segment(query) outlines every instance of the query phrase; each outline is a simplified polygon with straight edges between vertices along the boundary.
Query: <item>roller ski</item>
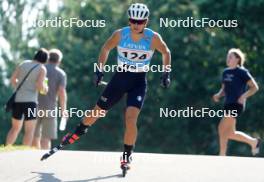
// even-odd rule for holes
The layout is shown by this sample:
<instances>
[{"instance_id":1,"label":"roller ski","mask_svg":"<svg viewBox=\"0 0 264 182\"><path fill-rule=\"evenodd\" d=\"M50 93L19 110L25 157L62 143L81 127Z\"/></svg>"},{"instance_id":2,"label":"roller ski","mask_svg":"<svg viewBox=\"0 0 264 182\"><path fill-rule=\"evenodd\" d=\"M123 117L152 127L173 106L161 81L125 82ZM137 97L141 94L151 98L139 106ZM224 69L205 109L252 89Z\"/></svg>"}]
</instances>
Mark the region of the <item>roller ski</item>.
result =
<instances>
[{"instance_id":1,"label":"roller ski","mask_svg":"<svg viewBox=\"0 0 264 182\"><path fill-rule=\"evenodd\" d=\"M122 161L121 163L121 167L120 165L122 172L122 176L125 177L127 173L127 172L130 168L129 163L125 162Z\"/></svg>"},{"instance_id":2,"label":"roller ski","mask_svg":"<svg viewBox=\"0 0 264 182\"><path fill-rule=\"evenodd\" d=\"M130 155L129 160L124 159L126 160L122 159L122 156L121 159L121 163L120 167L122 171L122 177L125 177L127 173L127 171L131 169L130 165L132 160L131 156Z\"/></svg>"},{"instance_id":3,"label":"roller ski","mask_svg":"<svg viewBox=\"0 0 264 182\"><path fill-rule=\"evenodd\" d=\"M63 145L61 144L53 148L47 153L42 156L41 161L46 160L48 158L63 147Z\"/></svg>"},{"instance_id":4,"label":"roller ski","mask_svg":"<svg viewBox=\"0 0 264 182\"><path fill-rule=\"evenodd\" d=\"M71 144L72 144L77 140L81 137L80 136L86 133L87 133L88 127L88 126L83 125L85 124L80 123L76 128L75 132L73 133L67 133L63 138L61 143L57 146L53 148L47 153L42 156L41 161L45 160L47 159L55 153L60 150L65 146Z\"/></svg>"}]
</instances>

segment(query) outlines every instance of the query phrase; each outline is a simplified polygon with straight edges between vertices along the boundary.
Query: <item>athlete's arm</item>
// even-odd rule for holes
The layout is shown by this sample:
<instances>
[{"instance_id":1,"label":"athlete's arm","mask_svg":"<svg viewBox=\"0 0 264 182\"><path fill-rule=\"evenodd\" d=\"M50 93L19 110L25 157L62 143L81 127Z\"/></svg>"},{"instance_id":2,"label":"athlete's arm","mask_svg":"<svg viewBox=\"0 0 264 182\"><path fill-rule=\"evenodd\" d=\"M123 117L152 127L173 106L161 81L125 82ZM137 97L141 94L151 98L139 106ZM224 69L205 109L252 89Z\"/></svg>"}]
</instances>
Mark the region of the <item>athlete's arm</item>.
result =
<instances>
[{"instance_id":1,"label":"athlete's arm","mask_svg":"<svg viewBox=\"0 0 264 182\"><path fill-rule=\"evenodd\" d=\"M243 103L243 101L256 93L259 89L258 85L254 79L255 78L251 78L247 83L247 84L249 88L239 99L239 102L242 103Z\"/></svg>"},{"instance_id":2,"label":"athlete's arm","mask_svg":"<svg viewBox=\"0 0 264 182\"><path fill-rule=\"evenodd\" d=\"M163 40L161 36L157 33L155 33L153 39L152 45L153 49L155 49L159 51L162 55L163 65L165 66L165 70L168 72L172 71L171 70L171 54L169 49L166 44Z\"/></svg>"},{"instance_id":3,"label":"athlete's arm","mask_svg":"<svg viewBox=\"0 0 264 182\"><path fill-rule=\"evenodd\" d=\"M98 60L98 63L102 71L102 66L104 66L108 58L109 52L118 45L120 38L120 31L122 30L118 29L120 30L115 31L111 36L105 43L101 49Z\"/></svg>"},{"instance_id":4,"label":"athlete's arm","mask_svg":"<svg viewBox=\"0 0 264 182\"><path fill-rule=\"evenodd\" d=\"M225 95L224 90L224 84L222 84L221 89L220 88L219 92L214 95L213 94L213 99L215 102L219 102L219 99Z\"/></svg>"}]
</instances>

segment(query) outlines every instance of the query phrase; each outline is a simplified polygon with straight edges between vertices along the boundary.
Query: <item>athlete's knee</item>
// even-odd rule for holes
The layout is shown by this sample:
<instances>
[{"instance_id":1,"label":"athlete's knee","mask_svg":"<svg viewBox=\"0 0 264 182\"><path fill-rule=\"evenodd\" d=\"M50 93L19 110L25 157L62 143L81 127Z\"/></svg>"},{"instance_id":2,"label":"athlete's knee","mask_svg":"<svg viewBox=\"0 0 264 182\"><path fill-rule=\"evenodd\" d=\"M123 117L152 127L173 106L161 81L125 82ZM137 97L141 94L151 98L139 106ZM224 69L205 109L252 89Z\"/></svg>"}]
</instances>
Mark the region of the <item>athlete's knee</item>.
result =
<instances>
[{"instance_id":1,"label":"athlete's knee","mask_svg":"<svg viewBox=\"0 0 264 182\"><path fill-rule=\"evenodd\" d=\"M108 110L115 104L110 100L109 100L103 96L102 95L98 101L97 100L96 108L99 109L104 110Z\"/></svg>"},{"instance_id":2,"label":"athlete's knee","mask_svg":"<svg viewBox=\"0 0 264 182\"><path fill-rule=\"evenodd\" d=\"M136 125L138 117L140 110L138 108L134 107L129 107L126 109L125 116L125 120L127 124Z\"/></svg>"},{"instance_id":3,"label":"athlete's knee","mask_svg":"<svg viewBox=\"0 0 264 182\"><path fill-rule=\"evenodd\" d=\"M218 126L218 131L221 133L225 132L228 128L227 123L228 122L224 117L220 122Z\"/></svg>"},{"instance_id":4,"label":"athlete's knee","mask_svg":"<svg viewBox=\"0 0 264 182\"><path fill-rule=\"evenodd\" d=\"M232 129L228 128L226 128L222 130L222 135L228 138L232 138L235 133L234 133Z\"/></svg>"},{"instance_id":5,"label":"athlete's knee","mask_svg":"<svg viewBox=\"0 0 264 182\"><path fill-rule=\"evenodd\" d=\"M136 124L138 116L139 115L132 114L134 113L129 113L127 112L125 116L125 119L126 123Z\"/></svg>"},{"instance_id":6,"label":"athlete's knee","mask_svg":"<svg viewBox=\"0 0 264 182\"><path fill-rule=\"evenodd\" d=\"M224 136L224 138L228 138L229 136L229 130L226 128L222 126L219 126L218 130L219 136L223 138Z\"/></svg>"},{"instance_id":7,"label":"athlete's knee","mask_svg":"<svg viewBox=\"0 0 264 182\"><path fill-rule=\"evenodd\" d=\"M95 114L99 115L97 116L99 117L103 117L107 114L107 110L103 108L102 108L98 105L96 105L93 109L94 112L97 112Z\"/></svg>"},{"instance_id":8,"label":"athlete's knee","mask_svg":"<svg viewBox=\"0 0 264 182\"><path fill-rule=\"evenodd\" d=\"M229 138L234 138L236 133L235 132L235 131L231 129L227 131L227 134Z\"/></svg>"},{"instance_id":9,"label":"athlete's knee","mask_svg":"<svg viewBox=\"0 0 264 182\"><path fill-rule=\"evenodd\" d=\"M129 129L136 129L137 127L137 117L131 116L126 116L125 123L126 121L126 128Z\"/></svg>"},{"instance_id":10,"label":"athlete's knee","mask_svg":"<svg viewBox=\"0 0 264 182\"><path fill-rule=\"evenodd\" d=\"M129 129L137 129L137 121L135 120L126 120L126 128Z\"/></svg>"}]
</instances>

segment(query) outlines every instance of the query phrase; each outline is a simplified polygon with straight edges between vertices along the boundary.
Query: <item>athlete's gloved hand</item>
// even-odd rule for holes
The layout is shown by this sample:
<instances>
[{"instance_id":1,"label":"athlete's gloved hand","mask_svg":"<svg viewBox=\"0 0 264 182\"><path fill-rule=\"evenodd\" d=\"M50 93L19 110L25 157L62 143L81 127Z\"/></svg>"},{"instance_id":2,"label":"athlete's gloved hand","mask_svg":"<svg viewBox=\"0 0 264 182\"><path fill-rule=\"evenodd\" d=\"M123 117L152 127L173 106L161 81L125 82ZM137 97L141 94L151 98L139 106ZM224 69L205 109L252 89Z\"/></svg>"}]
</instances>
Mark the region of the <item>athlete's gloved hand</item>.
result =
<instances>
[{"instance_id":1,"label":"athlete's gloved hand","mask_svg":"<svg viewBox=\"0 0 264 182\"><path fill-rule=\"evenodd\" d=\"M94 78L94 83L96 87L97 87L102 80L104 75L103 72L102 72L98 69L96 69L96 72Z\"/></svg>"},{"instance_id":2,"label":"athlete's gloved hand","mask_svg":"<svg viewBox=\"0 0 264 182\"><path fill-rule=\"evenodd\" d=\"M161 86L165 88L168 88L169 87L171 82L170 77L170 73L168 72L163 72L162 76L161 77Z\"/></svg>"}]
</instances>

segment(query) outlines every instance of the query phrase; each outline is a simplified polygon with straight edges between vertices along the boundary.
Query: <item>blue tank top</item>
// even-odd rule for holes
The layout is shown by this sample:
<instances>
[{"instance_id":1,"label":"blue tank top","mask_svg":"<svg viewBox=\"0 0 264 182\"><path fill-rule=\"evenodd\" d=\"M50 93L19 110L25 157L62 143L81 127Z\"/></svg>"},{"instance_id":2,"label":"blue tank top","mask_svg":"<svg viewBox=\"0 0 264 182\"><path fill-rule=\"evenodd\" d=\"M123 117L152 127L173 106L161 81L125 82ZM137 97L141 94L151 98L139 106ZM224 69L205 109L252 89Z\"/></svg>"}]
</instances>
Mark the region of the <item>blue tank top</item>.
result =
<instances>
[{"instance_id":1,"label":"blue tank top","mask_svg":"<svg viewBox=\"0 0 264 182\"><path fill-rule=\"evenodd\" d=\"M118 62L118 66L122 66L124 70L132 72L145 72L148 70L150 63L152 57L154 52L151 48L152 39L154 35L153 31L147 28L144 29L144 35L140 40L136 42L132 40L130 27L126 27L121 30L121 38L117 47L118 52L118 56L117 58Z\"/></svg>"}]
</instances>

